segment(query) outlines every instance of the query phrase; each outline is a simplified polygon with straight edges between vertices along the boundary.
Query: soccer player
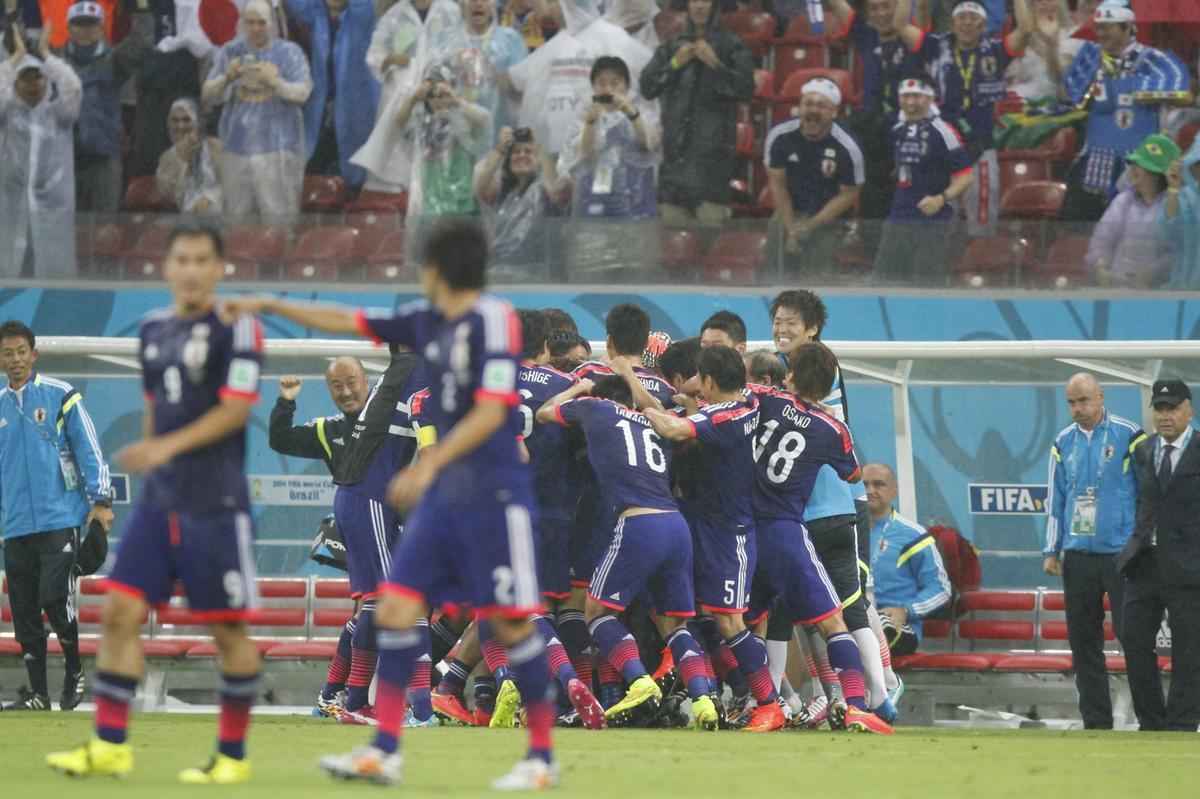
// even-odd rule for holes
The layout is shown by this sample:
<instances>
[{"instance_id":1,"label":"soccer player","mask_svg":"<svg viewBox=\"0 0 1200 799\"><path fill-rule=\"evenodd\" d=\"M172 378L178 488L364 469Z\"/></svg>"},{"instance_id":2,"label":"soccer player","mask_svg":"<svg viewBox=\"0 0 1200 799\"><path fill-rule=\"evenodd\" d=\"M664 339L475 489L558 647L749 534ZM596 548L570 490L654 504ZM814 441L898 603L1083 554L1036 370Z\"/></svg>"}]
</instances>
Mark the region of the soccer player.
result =
<instances>
[{"instance_id":1,"label":"soccer player","mask_svg":"<svg viewBox=\"0 0 1200 799\"><path fill-rule=\"evenodd\" d=\"M215 228L182 224L170 232L164 270L174 307L151 313L141 324L139 350L145 396L142 440L118 453L117 462L133 473L146 473L143 494L127 522L108 587L93 693L96 700L96 736L79 749L47 755L47 764L68 776L125 775L133 769L133 749L126 739L130 704L144 668L139 629L149 605L168 602L176 579L182 581L191 611L209 622L218 649L221 677L218 751L206 766L181 771L180 781L195 784L233 784L249 780L252 771L245 757L245 738L260 673L260 653L248 637L243 618L256 604L252 519L244 466L246 450L245 427L257 395L264 350L260 325L250 314L229 325L216 315L215 290L224 269L222 238Z\"/></svg>"},{"instance_id":2,"label":"soccer player","mask_svg":"<svg viewBox=\"0 0 1200 799\"><path fill-rule=\"evenodd\" d=\"M371 744L321 761L322 768L336 776L388 784L400 780L402 765L399 742L405 707L405 688L419 657L428 651L417 626L431 605L465 601L492 624L496 637L507 649L512 672L526 706L530 745L526 756L492 786L501 790L543 790L559 782L551 751L552 703L546 699L550 679L544 642L529 617L540 609L531 513L534 500L530 472L519 453L520 414L516 384L521 350L519 320L509 304L483 293L488 252L486 233L474 222L446 219L434 225L423 245L421 279L426 298L393 310L363 311L335 306L292 303L271 297L230 300L228 312L261 312L279 315L305 326L335 333L355 333L408 347L423 356L431 388L427 415L438 431L439 443L392 480L388 498L397 508L411 508L376 614L380 655L376 701L377 731Z\"/></svg>"},{"instance_id":3,"label":"soccer player","mask_svg":"<svg viewBox=\"0 0 1200 799\"><path fill-rule=\"evenodd\" d=\"M537 420L581 427L587 441L587 452L608 503L614 507L617 518L610 546L592 575L585 611L591 634L601 654L629 685L624 697L605 711L610 720L624 721L644 709L656 709L663 694L642 663L635 640L617 617L644 591L651 597L656 613L656 626L667 642L690 697L695 726L708 730L717 730L718 714L711 695L714 688L705 672L703 649L688 630L685 621L694 615L691 534L672 494L669 476L670 454L644 414L634 411L631 384L639 381L610 375L594 383L586 378L538 408Z\"/></svg>"},{"instance_id":4,"label":"soccer player","mask_svg":"<svg viewBox=\"0 0 1200 799\"><path fill-rule=\"evenodd\" d=\"M839 680L847 707L838 702L834 709L834 726L889 734L892 728L867 709L861 655L842 617L840 599L814 550L804 523L804 511L820 469L828 464L841 479L854 483L861 475L848 428L803 398L827 394L836 374L836 359L826 346L814 341L792 351L788 384L793 393L753 387L760 407L759 428L752 448L756 465L754 507L760 554L758 579L781 601L782 608L801 623L817 626L826 640L829 659Z\"/></svg>"},{"instance_id":5,"label":"soccer player","mask_svg":"<svg viewBox=\"0 0 1200 799\"><path fill-rule=\"evenodd\" d=\"M700 332L700 346L704 348L715 346L723 346L735 349L741 355L745 354L747 343L747 330L743 319L736 313L726 310L721 310L713 314L702 324Z\"/></svg>"},{"instance_id":6,"label":"soccer player","mask_svg":"<svg viewBox=\"0 0 1200 799\"><path fill-rule=\"evenodd\" d=\"M745 396L745 366L740 352L720 345L702 349L699 360L700 392L707 404L684 418L647 408L646 415L660 435L672 441L700 441L700 458L695 490L688 503L688 519L693 533L696 595L701 608L715 617L717 629L736 660L737 666L748 682L757 706L744 730L763 733L784 727L785 721L767 665L765 643L746 628L743 617L748 608L750 585L756 566L756 543L752 502L754 479L753 442L758 422L757 401Z\"/></svg>"}]
</instances>

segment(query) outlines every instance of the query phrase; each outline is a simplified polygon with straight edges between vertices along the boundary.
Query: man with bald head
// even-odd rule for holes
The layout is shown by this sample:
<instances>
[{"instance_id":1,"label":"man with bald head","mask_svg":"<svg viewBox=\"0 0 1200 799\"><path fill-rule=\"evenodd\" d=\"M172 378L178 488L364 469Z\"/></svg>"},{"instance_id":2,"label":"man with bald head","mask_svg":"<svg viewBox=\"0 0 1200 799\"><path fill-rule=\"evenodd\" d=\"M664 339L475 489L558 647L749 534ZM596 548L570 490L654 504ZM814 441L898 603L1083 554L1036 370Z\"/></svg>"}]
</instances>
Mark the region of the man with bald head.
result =
<instances>
[{"instance_id":1,"label":"man with bald head","mask_svg":"<svg viewBox=\"0 0 1200 799\"><path fill-rule=\"evenodd\" d=\"M282 376L279 385L279 397L270 415L269 430L269 445L274 451L295 457L324 460L332 475L335 470L335 462L344 453L349 431L366 402L370 387L362 363L352 356L341 356L331 362L325 373L326 384L332 401L339 411L338 415L317 417L302 425L293 425L297 396L301 393L302 383L301 378L291 375Z\"/></svg>"},{"instance_id":2,"label":"man with bald head","mask_svg":"<svg viewBox=\"0 0 1200 799\"><path fill-rule=\"evenodd\" d=\"M1068 637L1074 660L1081 718L1086 729L1111 729L1113 722L1105 655L1105 594L1109 595L1114 630L1119 639L1122 634L1123 585L1117 567L1117 556L1133 532L1137 491L1135 472L1130 463L1133 448L1146 437L1139 425L1106 411L1103 390L1093 375L1083 371L1071 377L1066 386L1066 400L1073 422L1058 434L1050 451L1047 508L1047 524L1043 568L1046 574L1063 577Z\"/></svg>"}]
</instances>

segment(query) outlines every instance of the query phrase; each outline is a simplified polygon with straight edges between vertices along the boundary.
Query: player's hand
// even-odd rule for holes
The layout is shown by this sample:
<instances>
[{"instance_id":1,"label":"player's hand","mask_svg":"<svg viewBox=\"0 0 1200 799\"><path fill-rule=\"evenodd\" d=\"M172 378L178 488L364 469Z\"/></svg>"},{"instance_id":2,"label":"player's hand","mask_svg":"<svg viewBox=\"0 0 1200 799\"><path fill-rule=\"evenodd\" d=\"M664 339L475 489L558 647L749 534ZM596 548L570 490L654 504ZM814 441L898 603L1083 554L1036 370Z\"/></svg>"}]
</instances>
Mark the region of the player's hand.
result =
<instances>
[{"instance_id":1,"label":"player's hand","mask_svg":"<svg viewBox=\"0 0 1200 799\"><path fill-rule=\"evenodd\" d=\"M890 607L888 608L882 608L881 612L889 618L894 626L898 629L904 627L907 622L907 611L903 608Z\"/></svg>"},{"instance_id":2,"label":"player's hand","mask_svg":"<svg viewBox=\"0 0 1200 799\"><path fill-rule=\"evenodd\" d=\"M918 203L918 208L925 216L933 216L942 210L946 206L946 201L942 195L933 195L922 198Z\"/></svg>"},{"instance_id":3,"label":"player's hand","mask_svg":"<svg viewBox=\"0 0 1200 799\"><path fill-rule=\"evenodd\" d=\"M610 359L609 364L615 374L624 378L635 376L633 365L631 359L626 356L615 356Z\"/></svg>"},{"instance_id":4,"label":"player's hand","mask_svg":"<svg viewBox=\"0 0 1200 799\"><path fill-rule=\"evenodd\" d=\"M279 385L279 393L281 398L287 400L293 400L300 394L302 387L302 381L299 377L292 375L286 375L280 378Z\"/></svg>"},{"instance_id":5,"label":"player's hand","mask_svg":"<svg viewBox=\"0 0 1200 799\"><path fill-rule=\"evenodd\" d=\"M248 295L224 299L220 301L217 308L219 317L227 324L231 324L238 318L245 315L260 315L268 312L273 298L266 296Z\"/></svg>"},{"instance_id":6,"label":"player's hand","mask_svg":"<svg viewBox=\"0 0 1200 799\"><path fill-rule=\"evenodd\" d=\"M137 474L150 471L168 462L174 454L168 444L160 438L150 438L123 448L116 454L115 459L119 466L128 472Z\"/></svg>"},{"instance_id":7,"label":"player's hand","mask_svg":"<svg viewBox=\"0 0 1200 799\"><path fill-rule=\"evenodd\" d=\"M84 527L86 531L93 521L99 521L103 529L106 533L110 531L113 525L114 519L114 513L111 507L100 505L93 505L85 521Z\"/></svg>"},{"instance_id":8,"label":"player's hand","mask_svg":"<svg viewBox=\"0 0 1200 799\"><path fill-rule=\"evenodd\" d=\"M577 395L590 395L594 387L594 381L588 378L582 378L576 382Z\"/></svg>"},{"instance_id":9,"label":"player's hand","mask_svg":"<svg viewBox=\"0 0 1200 799\"><path fill-rule=\"evenodd\" d=\"M404 512L415 506L436 477L437 471L430 460L426 458L417 461L417 463L399 472L391 481L388 487L387 496L389 504L399 511Z\"/></svg>"},{"instance_id":10,"label":"player's hand","mask_svg":"<svg viewBox=\"0 0 1200 799\"><path fill-rule=\"evenodd\" d=\"M1045 557L1043 564L1043 570L1047 575L1056 576L1061 576L1062 572L1060 559L1055 555L1050 555Z\"/></svg>"}]
</instances>

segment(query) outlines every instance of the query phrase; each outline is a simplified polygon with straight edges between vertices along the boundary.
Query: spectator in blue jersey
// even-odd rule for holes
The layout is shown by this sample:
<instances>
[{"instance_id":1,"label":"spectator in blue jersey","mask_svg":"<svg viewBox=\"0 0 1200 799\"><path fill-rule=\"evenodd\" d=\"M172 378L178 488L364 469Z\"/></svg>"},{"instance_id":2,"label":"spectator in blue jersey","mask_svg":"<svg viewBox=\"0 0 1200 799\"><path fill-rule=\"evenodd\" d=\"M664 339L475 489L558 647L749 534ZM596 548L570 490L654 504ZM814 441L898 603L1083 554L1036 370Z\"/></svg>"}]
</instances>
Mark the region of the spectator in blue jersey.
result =
<instances>
[{"instance_id":1,"label":"spectator in blue jersey","mask_svg":"<svg viewBox=\"0 0 1200 799\"><path fill-rule=\"evenodd\" d=\"M381 87L368 69L365 59L375 25L375 14L373 0L284 0L287 12L308 27L312 36L311 63L313 88L304 107L305 138L309 172L313 174L340 175L352 189L361 187L366 179L366 170L350 163L350 158L365 143L373 128Z\"/></svg>"},{"instance_id":2,"label":"spectator in blue jersey","mask_svg":"<svg viewBox=\"0 0 1200 799\"><path fill-rule=\"evenodd\" d=\"M1168 189L1161 219L1161 223L1164 236L1171 241L1175 251L1175 259L1168 284L1169 289L1200 289L1200 138L1196 139L1182 159L1176 160L1167 172Z\"/></svg>"},{"instance_id":3,"label":"spectator in blue jersey","mask_svg":"<svg viewBox=\"0 0 1200 799\"><path fill-rule=\"evenodd\" d=\"M803 275L826 274L832 271L834 251L843 238L842 218L855 206L865 179L865 164L862 151L851 134L835 121L842 99L838 85L826 78L815 78L802 86L798 117L777 125L768 133L765 145L768 180L775 206L775 235L778 243L773 251L780 253L780 262L790 273Z\"/></svg>"},{"instance_id":4,"label":"spectator in blue jersey","mask_svg":"<svg viewBox=\"0 0 1200 799\"><path fill-rule=\"evenodd\" d=\"M897 0L866 0L863 13L859 13L847 0L825 0L841 28L840 37L848 35L863 66L861 110L864 114L882 119L893 118L899 110L898 86L901 80L921 68L921 60L901 41L896 23Z\"/></svg>"},{"instance_id":5,"label":"spectator in blue jersey","mask_svg":"<svg viewBox=\"0 0 1200 799\"><path fill-rule=\"evenodd\" d=\"M1172 54L1143 45L1136 41L1136 19L1133 10L1118 2L1105 2L1094 13L1096 41L1084 43L1064 77L1067 101L1088 112L1084 146L1067 175L1068 190L1060 216L1067 221L1094 221L1099 219L1116 191L1129 154L1149 135L1160 131L1160 110L1166 104L1190 102L1190 78L1187 68Z\"/></svg>"},{"instance_id":6,"label":"spectator in blue jersey","mask_svg":"<svg viewBox=\"0 0 1200 799\"><path fill-rule=\"evenodd\" d=\"M1012 60L1022 54L1035 25L1026 0L1014 0L1016 27L1004 37L987 34L987 10L976 0L962 0L955 5L952 14L952 32L945 34L928 34L909 22L909 0L898 0L895 23L905 44L920 56L936 87L941 116L960 131L976 173L964 199L969 234L976 235L989 232L997 220L1000 200L999 169L993 138L995 103L1006 95L1005 71Z\"/></svg>"},{"instance_id":7,"label":"spectator in blue jersey","mask_svg":"<svg viewBox=\"0 0 1200 799\"><path fill-rule=\"evenodd\" d=\"M1119 639L1122 633L1123 583L1117 567L1117 557L1133 532L1136 508L1137 485L1131 460L1134 447L1147 437L1138 424L1106 411L1103 390L1092 374L1077 373L1066 384L1066 399L1073 422L1057 435L1050 451L1048 513L1043 569L1049 575L1062 576L1069 643L1074 660L1080 712L1086 729L1112 729L1113 721L1105 657L1104 598L1107 593L1113 610L1113 626Z\"/></svg>"},{"instance_id":8,"label":"spectator in blue jersey","mask_svg":"<svg viewBox=\"0 0 1200 799\"><path fill-rule=\"evenodd\" d=\"M878 608L892 656L901 656L916 651L921 641L923 620L950 601L951 585L935 540L922 526L899 515L893 507L898 492L895 473L889 466L877 463L864 466L863 477L872 525L870 538L871 570L874 580L873 604Z\"/></svg>"},{"instance_id":9,"label":"spectator in blue jersey","mask_svg":"<svg viewBox=\"0 0 1200 799\"><path fill-rule=\"evenodd\" d=\"M922 284L934 284L947 273L947 240L953 218L951 204L965 193L973 181L971 156L956 128L938 115L933 105L934 92L930 84L919 77L903 81L900 89L902 110L900 120L893 128L893 150L896 167L896 190L875 261L874 274L880 281Z\"/></svg>"}]
</instances>

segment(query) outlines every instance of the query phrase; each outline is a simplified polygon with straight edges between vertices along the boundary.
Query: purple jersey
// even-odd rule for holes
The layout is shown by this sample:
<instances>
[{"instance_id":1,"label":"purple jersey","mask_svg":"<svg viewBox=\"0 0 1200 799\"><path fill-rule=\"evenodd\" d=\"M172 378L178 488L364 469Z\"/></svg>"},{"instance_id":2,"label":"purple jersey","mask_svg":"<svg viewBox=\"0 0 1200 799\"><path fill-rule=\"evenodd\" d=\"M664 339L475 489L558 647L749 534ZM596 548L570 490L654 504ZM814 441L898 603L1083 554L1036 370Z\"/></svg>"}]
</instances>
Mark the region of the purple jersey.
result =
<instances>
[{"instance_id":1,"label":"purple jersey","mask_svg":"<svg viewBox=\"0 0 1200 799\"><path fill-rule=\"evenodd\" d=\"M849 481L858 478L859 467L849 429L827 414L787 393L754 387L759 404L759 425L753 447L755 465L754 515L756 519L780 519L804 522L805 510L821 467L830 465L841 479Z\"/></svg>"},{"instance_id":2,"label":"purple jersey","mask_svg":"<svg viewBox=\"0 0 1200 799\"><path fill-rule=\"evenodd\" d=\"M583 429L587 442L588 455L604 497L618 514L632 507L668 510L677 510L677 504L671 492L669 472L671 454L644 415L609 400L589 397L580 397L557 406L557 418L564 426L577 425Z\"/></svg>"},{"instance_id":3,"label":"purple jersey","mask_svg":"<svg viewBox=\"0 0 1200 799\"><path fill-rule=\"evenodd\" d=\"M143 389L153 413L153 433L157 436L176 431L198 420L228 396L257 402L263 354L262 328L254 317L244 316L228 326L212 311L193 319L184 319L166 309L150 314L141 325L139 350L143 379ZM248 509L250 504L245 473L246 434L243 428L218 441L177 456L147 475L145 491L148 501L162 510L197 513Z\"/></svg>"},{"instance_id":4,"label":"purple jersey","mask_svg":"<svg viewBox=\"0 0 1200 799\"><path fill-rule=\"evenodd\" d=\"M671 409L675 404L673 398L676 392L669 382L655 371L642 367L635 366L634 371L639 380L649 393L657 399L665 409ZM571 374L577 379L595 379L616 374L607 364L594 361L588 361L576 368Z\"/></svg>"},{"instance_id":5,"label":"purple jersey","mask_svg":"<svg viewBox=\"0 0 1200 799\"><path fill-rule=\"evenodd\" d=\"M752 444L755 438L759 416L756 401L752 398L745 401L729 402L710 405L687 417L700 444L699 459L694 492L688 504L690 514L731 531L751 526L753 522L752 496L755 473Z\"/></svg>"},{"instance_id":6,"label":"purple jersey","mask_svg":"<svg viewBox=\"0 0 1200 799\"><path fill-rule=\"evenodd\" d=\"M569 454L566 431L557 425L535 423L535 412L551 398L566 390L576 382L574 378L549 366L541 366L525 361L521 366L517 384L521 402L524 441L529 452L536 494L542 517L547 519L568 520L572 518L576 497L566 476L568 472Z\"/></svg>"},{"instance_id":7,"label":"purple jersey","mask_svg":"<svg viewBox=\"0 0 1200 799\"><path fill-rule=\"evenodd\" d=\"M430 393L424 368L419 364L408 377L390 420L387 435L372 457L361 480L356 483L341 486L380 502L387 502L387 488L395 474L413 463L418 447L420 430L425 424L422 418L428 403ZM376 397L379 387L377 382L358 417L360 421L366 417L366 412ZM358 438L363 433L357 423L347 434L350 438Z\"/></svg>"},{"instance_id":8,"label":"purple jersey","mask_svg":"<svg viewBox=\"0 0 1200 799\"><path fill-rule=\"evenodd\" d=\"M369 338L408 347L423 356L431 395L421 414L444 437L482 399L498 399L512 408L506 423L479 447L448 466L439 480L461 480L466 486L484 479L505 484L512 474L525 472L516 443L521 427L516 384L521 340L520 323L510 304L484 294L470 310L453 320L446 319L423 300L409 303L393 311L375 309L359 312L359 331Z\"/></svg>"}]
</instances>

